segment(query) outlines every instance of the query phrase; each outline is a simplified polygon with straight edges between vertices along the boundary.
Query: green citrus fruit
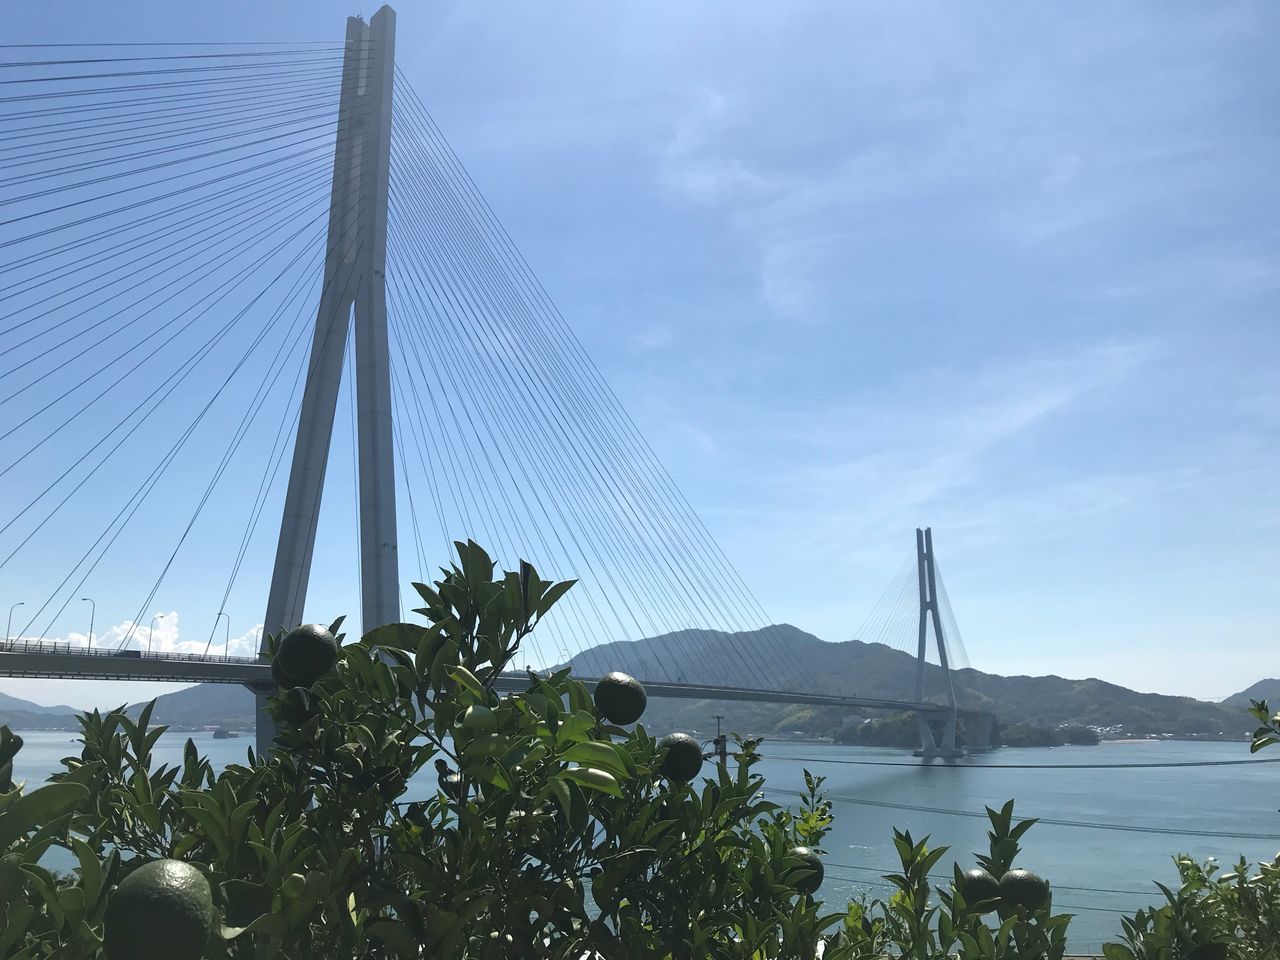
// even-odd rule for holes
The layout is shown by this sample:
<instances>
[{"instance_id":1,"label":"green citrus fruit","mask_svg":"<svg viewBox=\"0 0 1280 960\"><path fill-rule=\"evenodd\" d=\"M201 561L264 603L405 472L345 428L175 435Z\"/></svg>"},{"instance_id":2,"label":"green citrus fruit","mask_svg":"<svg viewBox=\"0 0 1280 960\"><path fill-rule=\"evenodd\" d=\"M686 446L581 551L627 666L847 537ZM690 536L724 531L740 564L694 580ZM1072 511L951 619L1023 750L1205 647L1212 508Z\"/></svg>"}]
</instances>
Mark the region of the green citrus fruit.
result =
<instances>
[{"instance_id":1,"label":"green citrus fruit","mask_svg":"<svg viewBox=\"0 0 1280 960\"><path fill-rule=\"evenodd\" d=\"M999 880L998 887L1001 899L1009 903L1023 906L1030 911L1035 911L1047 905L1050 897L1050 885L1045 879L1030 871L1021 869L1014 869L1005 873Z\"/></svg>"},{"instance_id":2,"label":"green citrus fruit","mask_svg":"<svg viewBox=\"0 0 1280 960\"><path fill-rule=\"evenodd\" d=\"M977 904L990 901L997 901L1000 897L1000 889L999 882L987 870L976 868L965 872L962 880L961 892L967 905L972 908ZM996 908L996 904L992 902L980 912L987 913Z\"/></svg>"},{"instance_id":3,"label":"green citrus fruit","mask_svg":"<svg viewBox=\"0 0 1280 960\"><path fill-rule=\"evenodd\" d=\"M275 659L284 675L296 679L297 685L309 686L334 667L338 657L338 646L336 640L326 627L309 623L287 633L281 641Z\"/></svg>"},{"instance_id":4,"label":"green citrus fruit","mask_svg":"<svg viewBox=\"0 0 1280 960\"><path fill-rule=\"evenodd\" d=\"M599 681L594 692L594 700L598 713L611 723L621 725L635 723L643 714L647 704L647 695L644 687L638 680L624 673L615 671L608 674Z\"/></svg>"},{"instance_id":5,"label":"green citrus fruit","mask_svg":"<svg viewBox=\"0 0 1280 960\"><path fill-rule=\"evenodd\" d=\"M703 755L701 747L697 740L685 733L672 733L662 738L658 743L658 747L665 751L660 768L661 774L671 780L686 783L698 775L703 763Z\"/></svg>"},{"instance_id":6,"label":"green citrus fruit","mask_svg":"<svg viewBox=\"0 0 1280 960\"><path fill-rule=\"evenodd\" d=\"M278 659L271 660L271 676L277 687L281 689L288 689L299 685L298 681L294 678L286 674L280 665Z\"/></svg>"},{"instance_id":7,"label":"green citrus fruit","mask_svg":"<svg viewBox=\"0 0 1280 960\"><path fill-rule=\"evenodd\" d=\"M475 705L468 707L458 722L455 735L459 740L465 742L481 735L494 733L497 728L497 721L495 716L488 706L481 705Z\"/></svg>"},{"instance_id":8,"label":"green citrus fruit","mask_svg":"<svg viewBox=\"0 0 1280 960\"><path fill-rule=\"evenodd\" d=\"M165 859L146 863L125 877L110 895L104 919L104 951L109 960L195 960L202 957L214 930L215 914L210 887L203 874L186 862Z\"/></svg>"},{"instance_id":9,"label":"green citrus fruit","mask_svg":"<svg viewBox=\"0 0 1280 960\"><path fill-rule=\"evenodd\" d=\"M787 875L787 882L801 894L810 895L816 892L822 884L825 872L823 863L817 853L806 846L798 846L788 851L788 856L798 858L803 861L803 865L790 870Z\"/></svg>"}]
</instances>

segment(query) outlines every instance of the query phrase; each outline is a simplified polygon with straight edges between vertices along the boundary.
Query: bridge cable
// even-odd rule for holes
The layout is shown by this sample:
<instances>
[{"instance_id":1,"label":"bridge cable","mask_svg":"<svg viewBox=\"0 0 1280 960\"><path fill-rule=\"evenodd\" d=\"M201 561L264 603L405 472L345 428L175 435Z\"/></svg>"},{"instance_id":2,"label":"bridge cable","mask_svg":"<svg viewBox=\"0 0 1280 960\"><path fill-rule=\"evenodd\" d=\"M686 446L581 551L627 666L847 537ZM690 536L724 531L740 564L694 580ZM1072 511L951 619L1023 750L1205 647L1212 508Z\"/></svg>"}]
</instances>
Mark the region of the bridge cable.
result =
<instances>
[{"instance_id":1,"label":"bridge cable","mask_svg":"<svg viewBox=\"0 0 1280 960\"><path fill-rule=\"evenodd\" d=\"M116 388L129 376L190 328L202 317L204 313L196 313L166 339L139 360L122 376L117 378L54 429L43 433L40 439L0 471L1 477L76 419L93 404ZM138 347L179 321L191 308L189 307L164 323L155 331L102 365L59 395L0 434L0 441L5 439L73 393L91 382L117 363L130 357ZM199 282L212 276L242 253L242 249L237 248L215 258L211 267L177 291L139 316L145 316L193 288ZM40 380L34 380L0 400L1 407ZM292 234L290 239L296 239L311 223L323 216L323 212ZM257 268L257 263L251 263L239 272L236 278ZM101 340L76 354L71 360L77 359L98 345ZM221 299L233 292L230 286L221 291ZM254 235L254 240L269 233L270 229Z\"/></svg>"},{"instance_id":2,"label":"bridge cable","mask_svg":"<svg viewBox=\"0 0 1280 960\"><path fill-rule=\"evenodd\" d=\"M491 286L487 294L491 302L493 302L498 311L508 316L513 315L516 311L509 300L503 300L500 294L495 295ZM438 236L433 235L429 242L429 248L454 248L460 246L455 236L451 242L441 240ZM661 588L655 586L654 582L650 578L649 582L651 603L654 597L653 589L657 589L657 597L666 599ZM691 625L697 622L696 618L689 617L682 624L678 619L673 625L674 628L678 628ZM491 339L496 342L504 342L506 338L503 337L497 330L493 330L493 335ZM629 498L619 489L617 499L628 502ZM488 312L481 307L477 311L481 317L488 317ZM626 550L626 541L621 538L615 538L615 544L621 540L623 545L621 549ZM616 476L616 471L611 471L606 466L605 471L606 475ZM661 562L659 558L656 558L650 553L650 562L656 561ZM437 215L429 219L438 222L441 218ZM526 374L524 380L527 390L529 379ZM514 379L514 375L508 367L508 376ZM666 604L669 614L671 609L669 600ZM645 542L644 537L638 538L643 546ZM678 591L668 591L673 595L678 595ZM635 552L631 552L632 559L636 558ZM583 455L580 449L578 452L580 457ZM686 616L689 609L686 605ZM500 360L503 356L499 354ZM678 578L676 583L680 583ZM645 569L642 565L641 570ZM554 401L554 398L548 397ZM634 516L634 509L632 513Z\"/></svg>"},{"instance_id":3,"label":"bridge cable","mask_svg":"<svg viewBox=\"0 0 1280 960\"><path fill-rule=\"evenodd\" d=\"M0 527L1 535L35 505L96 450L110 439L112 435L122 428L167 385L163 383L155 388L149 396L145 397L129 411L95 443L50 483L31 501ZM67 501L109 459L109 455L91 469L87 475L80 480L69 494L31 531L18 547L4 561L0 561L1 569L16 553ZM85 403L58 426L45 432L46 439L61 430L87 410L108 391L105 391L92 400ZM159 407L158 402L137 421L112 452L126 439L134 433ZM1 475L24 460L35 448L35 446L23 454L11 459L9 467L0 472ZM202 354L196 354L189 357L179 369L187 368L188 374ZM225 334L229 327L225 327L206 342L206 348L211 349L212 345ZM128 374L114 380L111 389L124 383ZM162 346L175 342L177 334L173 334ZM199 313L192 320L189 326L205 314Z\"/></svg>"},{"instance_id":4,"label":"bridge cable","mask_svg":"<svg viewBox=\"0 0 1280 960\"><path fill-rule=\"evenodd\" d=\"M496 451L502 456L505 448L510 445L507 443L501 443L492 437L492 431L491 424L495 418L500 423L506 422L503 418L485 417L482 415L479 420L484 425L492 440ZM479 383L484 381L483 372L473 365L472 367L474 374L471 379L473 383ZM458 324L461 334L467 336L468 325L464 322ZM467 362L467 356L465 352L458 351L459 362L463 363ZM490 457L487 450L481 443L483 453L486 458ZM477 318L474 312L468 310L473 321ZM427 243L428 248L433 243L430 238ZM448 338L442 338L442 344L448 342ZM590 516L590 514L584 512L584 516ZM508 468L508 474L510 477L510 471ZM510 412L506 416L511 416ZM472 425L474 431L474 422Z\"/></svg>"},{"instance_id":5,"label":"bridge cable","mask_svg":"<svg viewBox=\"0 0 1280 960\"><path fill-rule=\"evenodd\" d=\"M491 291L490 296L492 297L494 296ZM642 543L644 542L642 539ZM439 245L438 243L437 246Z\"/></svg>"},{"instance_id":6,"label":"bridge cable","mask_svg":"<svg viewBox=\"0 0 1280 960\"><path fill-rule=\"evenodd\" d=\"M456 458L452 451L452 446L447 444L447 433L439 407L435 400L435 393L427 381L426 386L429 397L436 410L441 436L449 451L449 462L454 465L455 488L470 495L474 504L477 499L474 494L469 478L474 475L478 481L482 476L493 476L495 472L492 462L487 472L480 471L472 459L472 468L470 472L456 469ZM412 334L416 329L423 344L423 350L414 345L414 351L421 369L431 368L431 379L441 383L445 379L435 364L435 357L438 351L426 342L428 326L423 318L418 323L407 327L406 332L410 334L410 342L412 346ZM394 302L399 306L402 302L398 281L399 271L391 271L388 277L388 284ZM424 319L430 312L424 309L418 311L400 306L392 316L398 318L402 317L406 320L420 313ZM456 429L461 430L460 422L452 408L452 398L449 393L443 394L445 405L449 407ZM502 545L509 554L514 554L515 546L508 531L503 528L508 542ZM493 536L497 537L496 526L492 512L488 511L493 530ZM397 240L389 239L389 250L393 251L398 249ZM396 335L403 354L404 342L400 337L397 324ZM398 262L399 258L393 255L393 262ZM456 482L460 475L464 483ZM478 516L484 515L477 511ZM447 365L441 365L447 370ZM446 532L446 542L449 539ZM422 358L426 359L425 365Z\"/></svg>"},{"instance_id":7,"label":"bridge cable","mask_svg":"<svg viewBox=\"0 0 1280 960\"><path fill-rule=\"evenodd\" d=\"M183 545L253 423L264 406L266 398L284 370L283 359L297 349L306 330L305 324L295 321L293 328L288 328L268 368L271 372L267 379L261 380L227 447L194 511L162 569L142 606L142 613L150 605ZM272 329L285 312L287 307L303 291L308 272L303 272L292 290L266 323L266 329ZM286 268L293 267L302 256L301 252ZM292 344L289 343L291 330L295 330ZM127 645L129 634L123 642Z\"/></svg>"},{"instance_id":8,"label":"bridge cable","mask_svg":"<svg viewBox=\"0 0 1280 960\"><path fill-rule=\"evenodd\" d=\"M192 249L208 249L208 240L223 237L261 220L263 215L300 196L310 196L321 185L324 174L312 171L279 184L271 183L262 188L250 191L242 198L213 207L174 225L165 235L171 239L166 244L155 235L148 235L117 246L100 255L82 257L64 272L51 271L32 279L27 286L15 285L9 287L10 296L15 298L39 289L54 280L64 280L77 273L121 257L130 258L124 269L117 265L79 281L62 286L59 297L85 287L85 292L59 303L51 297L41 302L42 312L34 314L6 329L0 330L0 337L52 316L100 291L150 273L145 272ZM0 356L7 355L100 308L122 294L118 292L95 302L77 313L41 326L36 332L0 350ZM30 305L22 305L0 316L0 322L29 314ZM264 206L261 201L266 197L276 197L276 203ZM144 254L146 247L158 248Z\"/></svg>"},{"instance_id":9,"label":"bridge cable","mask_svg":"<svg viewBox=\"0 0 1280 960\"><path fill-rule=\"evenodd\" d=\"M646 456L649 467L660 480L659 489L681 505L686 515L693 520L697 530L727 579L736 581L741 587L746 588L706 529L645 441L579 343L531 272L479 193L440 135L429 115L408 84L404 82L403 87L408 89L411 105L430 127L449 161L449 169L463 186L482 223L486 222L498 239L495 249L514 266L516 273L532 292L539 296L543 314L561 330L566 342L575 352L580 364L605 400L618 422L627 428L637 449ZM776 628L766 627L763 634L773 641L776 652L781 650ZM752 597L758 616L762 613Z\"/></svg>"},{"instance_id":10,"label":"bridge cable","mask_svg":"<svg viewBox=\"0 0 1280 960\"><path fill-rule=\"evenodd\" d=\"M137 286L138 279L151 279L144 269L176 259L178 264L195 263L197 267L134 300L112 313L102 316L89 325L0 372L0 376L7 377L83 337L90 332L131 311L161 291L199 273L198 278L177 291L175 298L209 275L209 271L200 274L199 268L209 266L208 253L219 246L229 234L238 234L240 240L262 236L264 232L252 233L248 227L265 223L267 234L280 224L289 222L299 201L314 201L319 181L313 176L291 191L270 190L274 201L261 203L262 191L255 191L241 203L235 213L248 213L248 218L228 217L216 222L219 226L198 231L195 236L206 234L201 240L183 245L176 239L181 236L182 227L177 228L165 255L151 261L139 259L132 262L139 269L127 273L118 268L63 288L65 292L93 283L88 291L66 302L56 303L22 323L44 318L117 284L127 282ZM1 357L86 316L94 316L110 302L131 292L132 286L90 304L58 321L44 325L35 333L0 350ZM162 304L133 316L124 324L84 349L71 360L94 351L98 346L142 320ZM39 377L0 400L1 406L44 378ZM191 218L191 223L198 224L203 218ZM20 308L7 316L21 315ZM68 362L60 357L59 368ZM100 282L114 274L116 279ZM239 246L232 248L232 254L239 252ZM283 216L270 216L284 210Z\"/></svg>"},{"instance_id":11,"label":"bridge cable","mask_svg":"<svg viewBox=\"0 0 1280 960\"><path fill-rule=\"evenodd\" d=\"M492 434L492 425L495 421L501 425L514 420L518 411L524 411L523 405L514 405L515 409L509 407L503 415L485 417L481 415L479 419L489 436L498 455L505 461L507 448L516 448L509 436L506 441L500 442ZM519 458L517 462L526 461L532 463L542 463L544 471L546 463L555 462L547 457L543 443L529 445L532 458ZM449 306L450 301L457 305L446 285L446 296L437 300L438 306L444 307L437 312L443 315L454 317L453 311ZM460 337L471 339L471 325L456 319L454 321L459 330ZM480 384L486 381L483 371L478 367L471 365L473 375L469 378L472 383ZM455 354L458 358L457 363L470 365L470 358L465 351L458 350ZM468 305L464 305L473 323L482 318ZM500 390L489 390L489 402L493 410L493 395L501 397L506 394ZM561 473L558 481L565 486L560 489L567 490L572 489L565 474ZM489 457L488 449L483 446L479 431L474 429L473 422L473 431L481 445L483 455ZM439 244L435 238L428 238L423 247L428 249ZM437 345L441 350L449 343L451 338L441 338ZM583 509L583 514L594 527L594 515ZM527 426L536 432L538 424L528 422L526 412L525 421ZM519 386L519 381L513 381L513 386ZM616 564L617 560L616 553L613 558ZM494 337L501 336L494 331ZM509 466L507 475L511 477ZM611 602L606 594L606 602ZM512 374L508 368L508 377ZM595 531L600 532L598 526ZM499 484L499 490L503 489ZM455 381L455 391L457 386Z\"/></svg>"},{"instance_id":12,"label":"bridge cable","mask_svg":"<svg viewBox=\"0 0 1280 960\"><path fill-rule=\"evenodd\" d=\"M94 561L76 586L75 590L80 589L88 575L105 554L106 551L123 530L125 526L135 513L145 498L181 448L204 417L212 405L225 389L236 372L249 356L248 352L232 373L215 392L213 396L200 411L169 452L152 471L148 477L129 499L95 541L67 575L55 589L54 595L75 575L75 571L86 562L93 552L116 524L124 517L124 521L100 554L98 560ZM225 324L221 332L225 337L225 333L230 331L231 327L246 315L249 308L265 293L265 289L257 295L247 306L233 315L232 319ZM24 634L54 598L50 596L23 629ZM298 234L296 234L277 247L277 252L285 248ZM258 262L256 266L260 267L263 263L269 262L270 257ZM250 352L262 340L258 339L254 341L253 347L250 348ZM188 374L193 367L188 369ZM133 504L132 509L129 504Z\"/></svg>"},{"instance_id":13,"label":"bridge cable","mask_svg":"<svg viewBox=\"0 0 1280 960\"><path fill-rule=\"evenodd\" d=\"M518 309L512 306L511 301L505 298L501 292L495 294L491 284L488 288L488 298L495 303L500 311L507 315L518 314ZM446 246L451 247L460 246L456 236L453 241L447 244L437 241L432 245L436 247ZM618 498L627 503L628 498L620 489ZM684 623L687 624L696 623L696 618L691 618ZM500 335L495 333L495 339L500 341L504 339ZM641 537L639 542L644 543L645 539ZM426 171L430 172L432 167L428 166ZM439 216L431 218L439 221ZM500 270L494 272L500 275ZM656 559L651 555L651 561ZM682 626L678 622L675 626ZM474 250L474 243L471 248Z\"/></svg>"}]
</instances>

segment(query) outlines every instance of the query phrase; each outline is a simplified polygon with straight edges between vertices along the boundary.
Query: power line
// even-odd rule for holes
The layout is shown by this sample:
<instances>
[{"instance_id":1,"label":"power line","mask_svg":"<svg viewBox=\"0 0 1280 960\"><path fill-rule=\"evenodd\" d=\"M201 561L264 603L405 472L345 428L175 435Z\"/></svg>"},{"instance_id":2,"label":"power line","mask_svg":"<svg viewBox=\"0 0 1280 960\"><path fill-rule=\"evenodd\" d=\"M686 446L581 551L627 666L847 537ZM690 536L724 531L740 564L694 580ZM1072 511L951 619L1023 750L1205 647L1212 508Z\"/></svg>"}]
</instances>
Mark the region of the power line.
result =
<instances>
[{"instance_id":1,"label":"power line","mask_svg":"<svg viewBox=\"0 0 1280 960\"><path fill-rule=\"evenodd\" d=\"M1018 817L1018 821L1033 820L1039 824L1079 828L1163 835L1276 841L1280 839L1280 835L1225 831L1187 830L1167 827L1154 827L1093 821L1086 821L1041 817ZM841 795L824 795L827 800L863 806L968 818L988 821L988 814L973 811L902 803ZM781 790L777 792L800 794L800 791Z\"/></svg>"},{"instance_id":2,"label":"power line","mask_svg":"<svg viewBox=\"0 0 1280 960\"><path fill-rule=\"evenodd\" d=\"M969 770L974 769L1118 769L1185 768L1227 766L1241 766L1280 763L1280 758L1263 758L1259 759L1205 761L1186 761L1080 764L1016 764L982 763L965 764L947 763L941 766L928 764L928 769L941 769L952 768ZM857 759L779 756L769 758L774 760L831 764L921 768L927 765L916 762L864 760Z\"/></svg>"},{"instance_id":3,"label":"power line","mask_svg":"<svg viewBox=\"0 0 1280 960\"><path fill-rule=\"evenodd\" d=\"M1140 896L1148 896L1157 891L1113 888L1083 887L1061 884L1054 881L1050 883L1054 890L1067 890L1078 892ZM882 877L886 875L900 871L901 866L885 867L874 867L862 865L843 863L823 858L824 866L829 866L841 869L865 871L875 873ZM928 876L934 879L949 881L954 877L948 873L930 873Z\"/></svg>"}]
</instances>

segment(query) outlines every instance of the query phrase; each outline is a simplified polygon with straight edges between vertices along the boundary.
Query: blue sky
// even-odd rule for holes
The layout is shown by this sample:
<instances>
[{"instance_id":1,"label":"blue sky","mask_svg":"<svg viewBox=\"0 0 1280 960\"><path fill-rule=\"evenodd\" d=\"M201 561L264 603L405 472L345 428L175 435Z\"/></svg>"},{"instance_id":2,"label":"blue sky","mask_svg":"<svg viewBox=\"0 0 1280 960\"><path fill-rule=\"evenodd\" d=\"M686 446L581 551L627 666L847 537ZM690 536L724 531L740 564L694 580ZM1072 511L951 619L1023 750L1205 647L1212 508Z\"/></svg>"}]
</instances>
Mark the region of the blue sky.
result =
<instances>
[{"instance_id":1,"label":"blue sky","mask_svg":"<svg viewBox=\"0 0 1280 960\"><path fill-rule=\"evenodd\" d=\"M972 665L994 672L1098 676L1143 690L1221 697L1275 672L1280 460L1277 389L1280 195L1273 184L1280 125L1272 46L1280 15L1271 4L1138 3L1108 6L815 3L471 4L400 3L397 60L606 377L772 617L836 641L850 638L913 548L913 528L931 524ZM350 8L326 1L303 4L41 4L10 12L9 42L337 38ZM350 482L329 497L318 552L331 559L312 581L317 618L354 609ZM161 643L204 642L212 617L197 563L155 599ZM116 702L144 689L0 680L0 690L47 702ZM251 561L230 610L233 637L252 637L269 558ZM98 589L98 627L132 618L138 583L122 564ZM0 585L0 608L35 595L59 563L52 548ZM84 632L82 603L56 635ZM263 520L268 554L279 516Z\"/></svg>"}]
</instances>

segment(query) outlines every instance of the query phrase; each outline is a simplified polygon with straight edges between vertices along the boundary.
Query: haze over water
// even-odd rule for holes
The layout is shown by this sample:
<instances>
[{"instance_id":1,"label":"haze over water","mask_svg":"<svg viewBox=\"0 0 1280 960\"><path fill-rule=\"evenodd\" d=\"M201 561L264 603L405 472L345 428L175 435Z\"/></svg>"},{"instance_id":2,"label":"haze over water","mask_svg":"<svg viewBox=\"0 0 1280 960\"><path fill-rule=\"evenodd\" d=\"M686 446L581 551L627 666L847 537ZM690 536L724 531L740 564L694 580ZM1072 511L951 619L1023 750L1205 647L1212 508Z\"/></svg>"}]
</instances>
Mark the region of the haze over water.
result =
<instances>
[{"instance_id":1,"label":"haze over water","mask_svg":"<svg viewBox=\"0 0 1280 960\"><path fill-rule=\"evenodd\" d=\"M1036 824L1025 837L1019 865L1043 874L1054 884L1056 909L1074 913L1069 944L1076 950L1095 950L1105 941L1118 939L1121 915L1161 900L1151 881L1176 882L1171 856L1182 851L1198 859L1216 857L1227 867L1242 853L1251 861L1274 857L1280 848L1280 764L1124 769L1123 764L1248 760L1246 743L1105 743L1097 747L1001 750L955 765L921 765L908 751L766 741L760 770L766 778L766 796L785 805L795 803L805 768L827 778L823 788L834 804L835 824L825 843L827 871L823 892L829 905L862 895L887 898L890 892L880 877L897 866L891 835L895 827L952 847L936 871L949 876L953 858L965 869L975 865L972 854L987 849L986 820L942 811L982 814L984 805L998 806L1013 797L1019 815L1194 832L1186 835ZM79 752L70 732L29 732L15 764L14 780L26 779L30 789L60 768L59 759ZM209 733L191 735L216 768L244 760L251 737L215 741ZM163 735L154 752L153 764L179 764L187 733ZM435 771L428 769L411 781L405 799L423 798L436 789ZM1015 769L1000 765L1115 764L1115 769ZM1237 839L1197 836L1196 832L1255 834L1274 839ZM853 800L932 808L931 812L861 803Z\"/></svg>"}]
</instances>

